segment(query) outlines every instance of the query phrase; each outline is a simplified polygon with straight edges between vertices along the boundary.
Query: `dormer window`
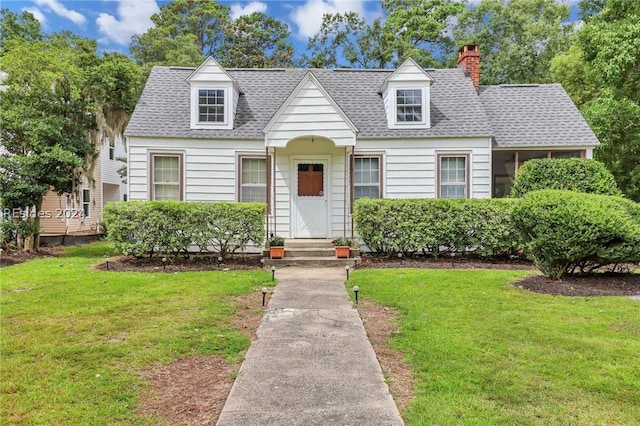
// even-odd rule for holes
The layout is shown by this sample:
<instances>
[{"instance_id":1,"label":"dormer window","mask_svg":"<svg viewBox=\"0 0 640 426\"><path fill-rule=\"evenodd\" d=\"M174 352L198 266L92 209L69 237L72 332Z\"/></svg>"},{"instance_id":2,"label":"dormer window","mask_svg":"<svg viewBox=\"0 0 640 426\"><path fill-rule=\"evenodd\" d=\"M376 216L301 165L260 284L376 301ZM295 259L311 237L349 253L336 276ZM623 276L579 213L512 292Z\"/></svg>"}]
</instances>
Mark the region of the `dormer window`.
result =
<instances>
[{"instance_id":1,"label":"dormer window","mask_svg":"<svg viewBox=\"0 0 640 426\"><path fill-rule=\"evenodd\" d=\"M229 130L233 129L235 115L237 110L238 102L241 92L237 83L213 58L209 57L186 79L190 87L190 128L206 130Z\"/></svg>"},{"instance_id":2,"label":"dormer window","mask_svg":"<svg viewBox=\"0 0 640 426\"><path fill-rule=\"evenodd\" d=\"M431 85L435 80L421 67L416 62L409 58L395 71L386 79L379 91L382 97L389 129L427 129L431 127L430 112Z\"/></svg>"},{"instance_id":3,"label":"dormer window","mask_svg":"<svg viewBox=\"0 0 640 426\"><path fill-rule=\"evenodd\" d=\"M424 123L423 114L423 101L422 90L416 89L411 89L407 90L403 89L398 89L396 92L396 117L398 123Z\"/></svg>"},{"instance_id":4,"label":"dormer window","mask_svg":"<svg viewBox=\"0 0 640 426\"><path fill-rule=\"evenodd\" d=\"M199 121L201 123L225 123L225 91L220 89L200 89L198 97Z\"/></svg>"}]
</instances>

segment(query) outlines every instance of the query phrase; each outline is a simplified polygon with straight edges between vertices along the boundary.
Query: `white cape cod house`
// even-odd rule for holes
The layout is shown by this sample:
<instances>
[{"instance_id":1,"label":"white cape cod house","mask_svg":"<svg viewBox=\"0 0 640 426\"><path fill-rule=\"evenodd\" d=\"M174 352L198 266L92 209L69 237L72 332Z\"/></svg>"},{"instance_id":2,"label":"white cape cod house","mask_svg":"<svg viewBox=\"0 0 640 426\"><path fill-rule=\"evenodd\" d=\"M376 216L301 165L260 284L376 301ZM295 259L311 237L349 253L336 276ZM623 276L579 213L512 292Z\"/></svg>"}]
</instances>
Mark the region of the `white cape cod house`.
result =
<instances>
[{"instance_id":1,"label":"white cape cod house","mask_svg":"<svg viewBox=\"0 0 640 426\"><path fill-rule=\"evenodd\" d=\"M479 50L473 45L460 48L458 69L423 69L410 58L395 70L309 69L225 69L210 57L197 68L154 67L125 133L128 144L128 192L131 200L258 201L268 203L267 232L290 238L323 238L352 234L351 212L354 201L360 197L409 198L456 197L482 198L506 195L517 167L530 158L580 156L590 158L598 141L560 84L479 86Z\"/></svg>"}]
</instances>

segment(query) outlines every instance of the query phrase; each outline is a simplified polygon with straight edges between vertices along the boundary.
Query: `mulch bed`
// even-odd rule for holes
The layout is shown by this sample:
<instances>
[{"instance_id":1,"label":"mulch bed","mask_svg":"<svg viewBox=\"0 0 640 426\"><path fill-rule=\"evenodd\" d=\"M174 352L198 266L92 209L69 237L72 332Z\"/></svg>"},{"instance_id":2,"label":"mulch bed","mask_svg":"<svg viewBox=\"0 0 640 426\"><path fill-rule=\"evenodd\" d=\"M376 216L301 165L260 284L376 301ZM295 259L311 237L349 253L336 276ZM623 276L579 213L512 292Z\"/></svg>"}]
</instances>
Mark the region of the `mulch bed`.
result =
<instances>
[{"instance_id":1,"label":"mulch bed","mask_svg":"<svg viewBox=\"0 0 640 426\"><path fill-rule=\"evenodd\" d=\"M45 247L41 247L39 251L33 251L11 250L3 249L0 255L0 268L14 265L38 258L59 257L63 255L60 251L55 248Z\"/></svg>"},{"instance_id":2,"label":"mulch bed","mask_svg":"<svg viewBox=\"0 0 640 426\"><path fill-rule=\"evenodd\" d=\"M137 258L130 256L121 256L109 258L108 270L113 271L159 272L163 271L168 273L175 272L200 271L221 270L248 270L261 268L260 260L262 256L258 254L237 254L221 261L218 260L218 256L212 255L202 255L186 257L168 258L166 264L162 262L162 257L144 258ZM94 267L99 270L107 270L106 262L102 262Z\"/></svg>"},{"instance_id":3,"label":"mulch bed","mask_svg":"<svg viewBox=\"0 0 640 426\"><path fill-rule=\"evenodd\" d=\"M488 260L470 256L463 256L459 255L454 257L444 256L437 259L420 255L410 257L406 256L401 257L395 256L391 257L387 255L371 253L366 253L361 256L361 261L357 263L357 268L416 268L439 269L490 269L523 270L536 270L530 261L518 258L512 259L494 259Z\"/></svg>"},{"instance_id":4,"label":"mulch bed","mask_svg":"<svg viewBox=\"0 0 640 426\"><path fill-rule=\"evenodd\" d=\"M553 280L541 275L534 275L517 281L514 285L523 289L539 293L568 296L592 297L595 296L640 296L640 273L593 273L591 274L566 276L559 280Z\"/></svg>"}]
</instances>

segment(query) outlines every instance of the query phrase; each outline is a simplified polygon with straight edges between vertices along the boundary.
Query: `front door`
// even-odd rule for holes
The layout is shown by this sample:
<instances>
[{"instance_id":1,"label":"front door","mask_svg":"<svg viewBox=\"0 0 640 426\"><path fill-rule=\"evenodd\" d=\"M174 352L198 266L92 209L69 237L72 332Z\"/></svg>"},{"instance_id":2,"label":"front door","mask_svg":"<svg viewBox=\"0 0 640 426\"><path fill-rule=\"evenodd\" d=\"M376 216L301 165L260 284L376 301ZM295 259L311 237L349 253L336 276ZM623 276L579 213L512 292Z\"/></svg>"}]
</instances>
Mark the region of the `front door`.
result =
<instances>
[{"instance_id":1,"label":"front door","mask_svg":"<svg viewBox=\"0 0 640 426\"><path fill-rule=\"evenodd\" d=\"M294 166L295 175L294 210L294 238L328 238L328 201L327 190L329 186L327 181L328 171L328 160L296 160Z\"/></svg>"}]
</instances>

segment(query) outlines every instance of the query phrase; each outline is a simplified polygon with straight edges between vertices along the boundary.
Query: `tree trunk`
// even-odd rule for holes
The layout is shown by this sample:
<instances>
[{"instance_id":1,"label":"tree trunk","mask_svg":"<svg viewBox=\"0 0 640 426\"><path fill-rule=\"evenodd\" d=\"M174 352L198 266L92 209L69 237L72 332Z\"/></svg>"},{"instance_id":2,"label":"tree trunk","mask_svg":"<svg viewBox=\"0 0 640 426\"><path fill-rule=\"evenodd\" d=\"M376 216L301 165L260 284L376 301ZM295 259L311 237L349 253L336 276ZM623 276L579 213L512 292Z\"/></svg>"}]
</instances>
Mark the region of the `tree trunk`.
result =
<instances>
[{"instance_id":1,"label":"tree trunk","mask_svg":"<svg viewBox=\"0 0 640 426\"><path fill-rule=\"evenodd\" d=\"M34 236L33 247L34 251L39 251L40 245L40 215L42 207L43 202L43 198L40 198L37 203L35 207L35 216L34 221L36 228Z\"/></svg>"}]
</instances>

